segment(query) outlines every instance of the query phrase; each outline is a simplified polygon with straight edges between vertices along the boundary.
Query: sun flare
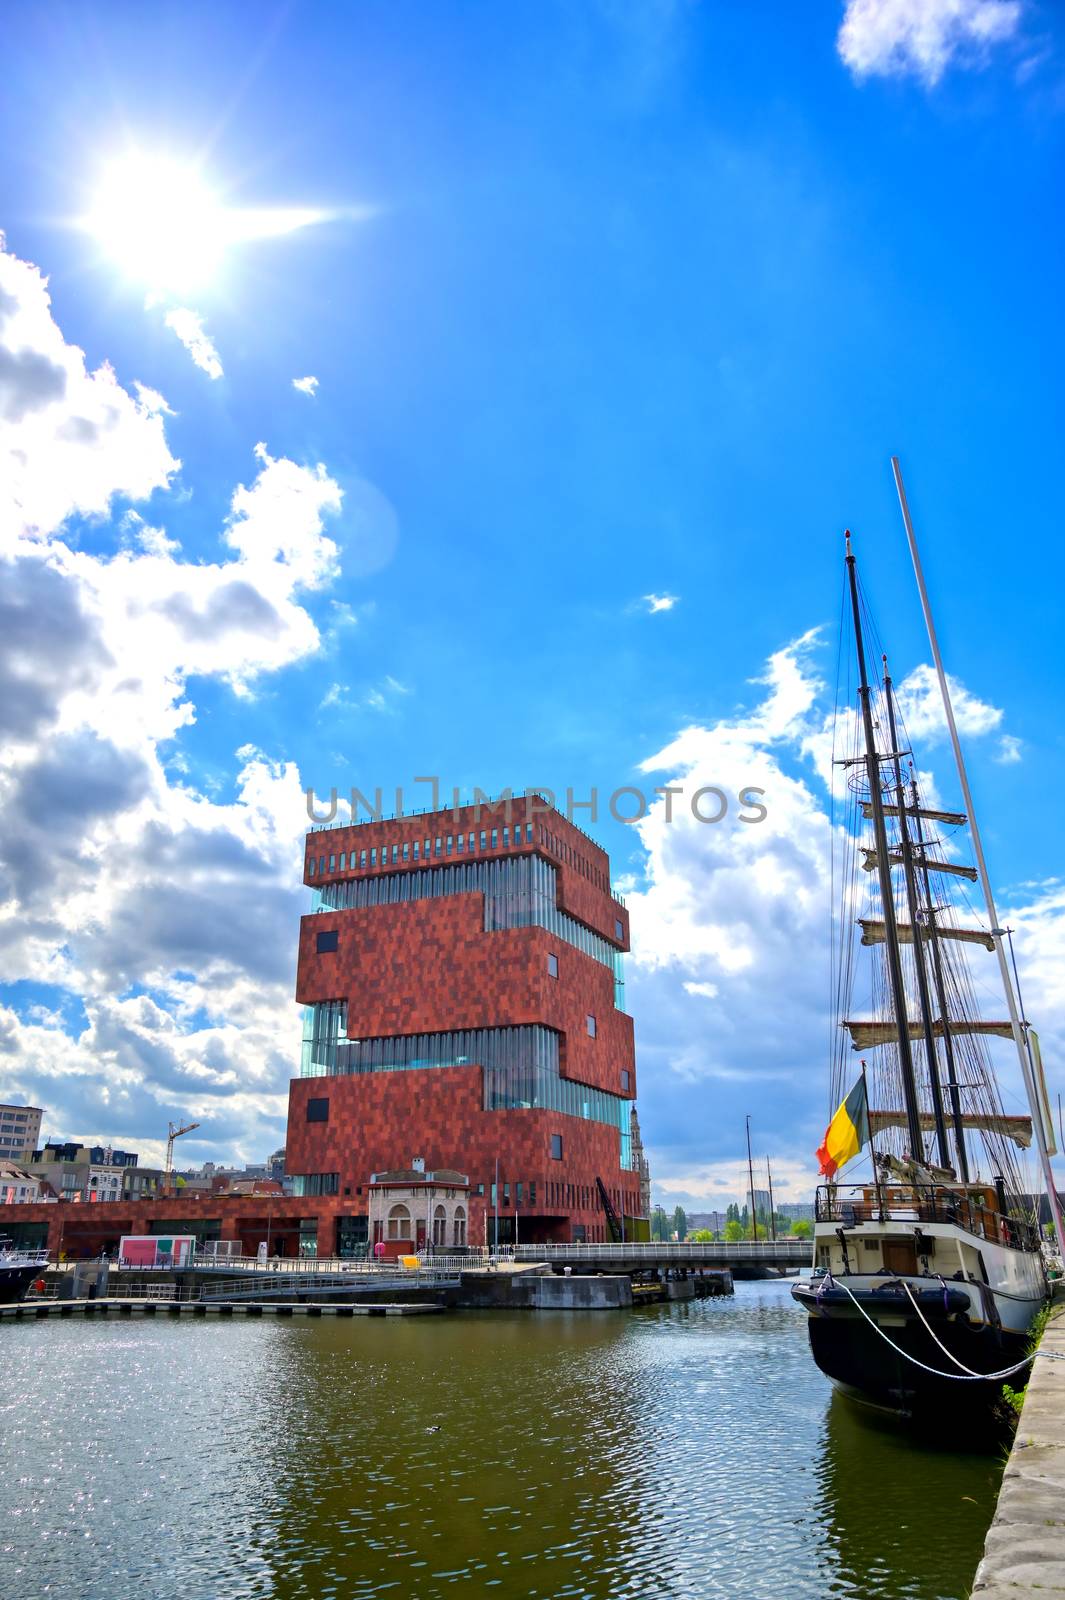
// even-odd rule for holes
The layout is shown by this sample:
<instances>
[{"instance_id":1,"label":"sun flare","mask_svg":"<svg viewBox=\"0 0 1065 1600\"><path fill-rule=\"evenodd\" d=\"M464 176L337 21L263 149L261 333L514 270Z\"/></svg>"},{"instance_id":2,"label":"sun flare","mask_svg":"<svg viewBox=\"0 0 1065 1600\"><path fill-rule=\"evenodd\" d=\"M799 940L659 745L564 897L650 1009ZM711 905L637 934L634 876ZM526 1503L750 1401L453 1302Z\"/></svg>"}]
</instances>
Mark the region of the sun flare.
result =
<instances>
[{"instance_id":1,"label":"sun flare","mask_svg":"<svg viewBox=\"0 0 1065 1600\"><path fill-rule=\"evenodd\" d=\"M156 291L180 291L201 286L215 275L224 253L228 234L226 210L194 164L184 164L165 155L138 152L125 155L106 168L83 225L107 256L129 277Z\"/></svg>"}]
</instances>

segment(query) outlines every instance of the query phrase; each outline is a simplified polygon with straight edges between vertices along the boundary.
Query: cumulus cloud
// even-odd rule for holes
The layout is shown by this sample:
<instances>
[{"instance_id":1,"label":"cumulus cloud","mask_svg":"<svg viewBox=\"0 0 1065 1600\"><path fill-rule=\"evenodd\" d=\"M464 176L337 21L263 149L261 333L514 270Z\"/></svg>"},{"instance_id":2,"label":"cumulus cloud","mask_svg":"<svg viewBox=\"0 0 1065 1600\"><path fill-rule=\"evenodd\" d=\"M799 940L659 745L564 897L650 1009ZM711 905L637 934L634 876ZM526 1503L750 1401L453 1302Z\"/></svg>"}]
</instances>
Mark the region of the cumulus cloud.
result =
<instances>
[{"instance_id":1,"label":"cumulus cloud","mask_svg":"<svg viewBox=\"0 0 1065 1600\"><path fill-rule=\"evenodd\" d=\"M317 377L309 375L304 377L292 379L292 385L294 389L310 397L315 397L320 382Z\"/></svg>"},{"instance_id":2,"label":"cumulus cloud","mask_svg":"<svg viewBox=\"0 0 1065 1600\"><path fill-rule=\"evenodd\" d=\"M0 254L0 346L7 355L0 422L0 463L15 459L20 475L0 474L0 522L16 533L0 557L0 804L0 968L8 985L37 984L33 1005L19 1009L14 986L0 1006L0 1098L25 1098L48 1107L51 1133L115 1139L146 1150L171 1116L187 1115L204 1124L187 1153L260 1156L280 1140L287 1086L298 1046L291 995L293 947L301 904L302 783L294 765L249 747L239 750L233 793L222 800L197 791L167 747L196 716L189 680L213 677L246 694L258 679L314 652L321 642L303 595L326 585L339 568L339 548L325 530L342 512L341 489L322 465L302 465L257 447L252 474L234 489L214 560L186 561L166 531L127 509L84 550L64 537L64 520L166 487L177 466L166 445L166 401L146 390L132 397L105 367L92 375L52 320L45 282L35 268Z\"/></svg>"},{"instance_id":3,"label":"cumulus cloud","mask_svg":"<svg viewBox=\"0 0 1065 1600\"><path fill-rule=\"evenodd\" d=\"M221 361L216 348L203 326L202 316L191 309L183 307L174 307L166 312L164 319L166 326L171 329L187 350L195 365L205 372L213 381L219 379L224 375Z\"/></svg>"},{"instance_id":4,"label":"cumulus cloud","mask_svg":"<svg viewBox=\"0 0 1065 1600\"><path fill-rule=\"evenodd\" d=\"M0 234L0 551L11 552L23 539L47 539L71 514L104 515L115 499L142 500L168 485L181 464L170 453L164 429L165 402L150 389L138 387L136 397L120 385L108 364L89 373L82 350L67 343L53 319L47 281L36 267L5 251Z\"/></svg>"},{"instance_id":5,"label":"cumulus cloud","mask_svg":"<svg viewBox=\"0 0 1065 1600\"><path fill-rule=\"evenodd\" d=\"M921 664L896 685L897 703L909 736L915 740L933 741L947 735L948 730L936 673L930 664ZM948 674L947 679L956 724L961 735L967 737L978 737L996 730L1002 722L1003 711L981 700Z\"/></svg>"},{"instance_id":6,"label":"cumulus cloud","mask_svg":"<svg viewBox=\"0 0 1065 1600\"><path fill-rule=\"evenodd\" d=\"M840 56L858 79L873 75L892 76L914 75L933 87L950 65L981 66L993 48L1016 35L1022 15L1022 0L848 0L837 43Z\"/></svg>"},{"instance_id":7,"label":"cumulus cloud","mask_svg":"<svg viewBox=\"0 0 1065 1600\"><path fill-rule=\"evenodd\" d=\"M650 615L662 612L667 612L673 609L678 602L678 597L670 594L660 594L651 593L643 596L643 601Z\"/></svg>"}]
</instances>

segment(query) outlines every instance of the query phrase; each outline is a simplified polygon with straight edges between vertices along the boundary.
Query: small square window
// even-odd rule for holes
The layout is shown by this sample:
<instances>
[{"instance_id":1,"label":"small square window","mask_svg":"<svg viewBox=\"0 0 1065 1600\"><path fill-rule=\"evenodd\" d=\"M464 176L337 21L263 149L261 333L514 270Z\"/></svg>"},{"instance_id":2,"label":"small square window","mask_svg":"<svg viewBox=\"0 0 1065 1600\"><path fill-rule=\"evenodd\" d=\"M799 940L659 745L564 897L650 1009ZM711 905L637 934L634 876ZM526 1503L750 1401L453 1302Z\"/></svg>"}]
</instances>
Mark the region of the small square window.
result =
<instances>
[{"instance_id":1,"label":"small square window","mask_svg":"<svg viewBox=\"0 0 1065 1600\"><path fill-rule=\"evenodd\" d=\"M615 932L616 938L619 942L623 942L624 938L624 927L622 921L619 919L615 919Z\"/></svg>"},{"instance_id":2,"label":"small square window","mask_svg":"<svg viewBox=\"0 0 1065 1600\"><path fill-rule=\"evenodd\" d=\"M557 979L558 975L558 959L556 953L548 953L547 960L547 968L549 976Z\"/></svg>"},{"instance_id":3,"label":"small square window","mask_svg":"<svg viewBox=\"0 0 1065 1600\"><path fill-rule=\"evenodd\" d=\"M597 1033L596 1019L595 1016L589 1014L586 1018L587 1032L590 1037L596 1037Z\"/></svg>"},{"instance_id":4,"label":"small square window","mask_svg":"<svg viewBox=\"0 0 1065 1600\"><path fill-rule=\"evenodd\" d=\"M307 1099L306 1108L306 1122L327 1122L329 1118L329 1101L328 1097L312 1098Z\"/></svg>"},{"instance_id":5,"label":"small square window","mask_svg":"<svg viewBox=\"0 0 1065 1600\"><path fill-rule=\"evenodd\" d=\"M318 932L316 938L316 950L318 954L336 952L338 948L338 930L324 930Z\"/></svg>"},{"instance_id":6,"label":"small square window","mask_svg":"<svg viewBox=\"0 0 1065 1600\"><path fill-rule=\"evenodd\" d=\"M561 1160L563 1153L563 1143L561 1134L552 1134L550 1137L550 1150L551 1158L557 1160Z\"/></svg>"},{"instance_id":7,"label":"small square window","mask_svg":"<svg viewBox=\"0 0 1065 1600\"><path fill-rule=\"evenodd\" d=\"M623 1092L627 1093L630 1089L630 1073L628 1069L622 1069L620 1074L621 1086Z\"/></svg>"},{"instance_id":8,"label":"small square window","mask_svg":"<svg viewBox=\"0 0 1065 1600\"><path fill-rule=\"evenodd\" d=\"M478 1196L483 1197L485 1194L485 1187L484 1183L478 1183L476 1187L476 1192Z\"/></svg>"}]
</instances>

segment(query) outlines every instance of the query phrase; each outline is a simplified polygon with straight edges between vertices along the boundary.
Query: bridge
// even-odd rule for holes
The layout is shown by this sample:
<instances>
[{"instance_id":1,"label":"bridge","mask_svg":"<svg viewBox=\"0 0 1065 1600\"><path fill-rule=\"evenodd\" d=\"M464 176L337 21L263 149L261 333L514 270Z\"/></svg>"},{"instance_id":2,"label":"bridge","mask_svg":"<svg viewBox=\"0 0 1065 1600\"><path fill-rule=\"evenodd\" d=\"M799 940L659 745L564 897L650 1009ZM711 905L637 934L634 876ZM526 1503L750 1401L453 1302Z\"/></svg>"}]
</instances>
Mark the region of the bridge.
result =
<instances>
[{"instance_id":1,"label":"bridge","mask_svg":"<svg viewBox=\"0 0 1065 1600\"><path fill-rule=\"evenodd\" d=\"M506 1253L518 1262L544 1262L559 1270L570 1267L573 1272L605 1272L626 1273L675 1269L694 1271L704 1268L728 1268L736 1274L754 1268L771 1268L782 1270L811 1267L813 1263L813 1245L811 1239L789 1238L775 1241L651 1242L519 1245Z\"/></svg>"}]
</instances>

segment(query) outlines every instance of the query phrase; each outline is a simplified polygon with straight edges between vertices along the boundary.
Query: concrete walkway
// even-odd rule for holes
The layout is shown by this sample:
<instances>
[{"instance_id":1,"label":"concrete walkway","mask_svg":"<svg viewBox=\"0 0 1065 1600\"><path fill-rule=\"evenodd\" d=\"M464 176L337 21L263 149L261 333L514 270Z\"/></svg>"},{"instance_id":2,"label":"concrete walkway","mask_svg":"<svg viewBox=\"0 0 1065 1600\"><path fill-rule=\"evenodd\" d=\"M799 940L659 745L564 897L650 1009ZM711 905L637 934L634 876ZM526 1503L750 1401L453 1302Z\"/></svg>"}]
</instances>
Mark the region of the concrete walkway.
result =
<instances>
[{"instance_id":1,"label":"concrete walkway","mask_svg":"<svg viewBox=\"0 0 1065 1600\"><path fill-rule=\"evenodd\" d=\"M1023 1595L1065 1596L1065 1305L1058 1305L1045 1331L1027 1390L1012 1450L1004 1475L996 1511L973 1586L973 1600L1016 1600Z\"/></svg>"}]
</instances>

